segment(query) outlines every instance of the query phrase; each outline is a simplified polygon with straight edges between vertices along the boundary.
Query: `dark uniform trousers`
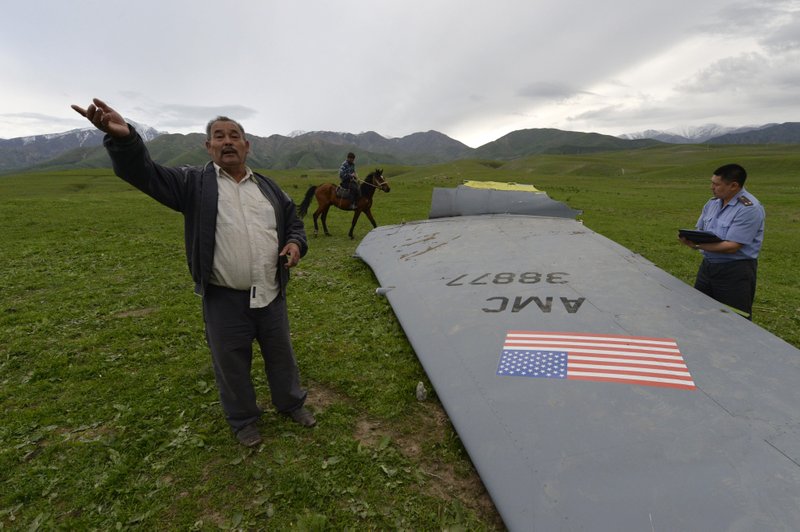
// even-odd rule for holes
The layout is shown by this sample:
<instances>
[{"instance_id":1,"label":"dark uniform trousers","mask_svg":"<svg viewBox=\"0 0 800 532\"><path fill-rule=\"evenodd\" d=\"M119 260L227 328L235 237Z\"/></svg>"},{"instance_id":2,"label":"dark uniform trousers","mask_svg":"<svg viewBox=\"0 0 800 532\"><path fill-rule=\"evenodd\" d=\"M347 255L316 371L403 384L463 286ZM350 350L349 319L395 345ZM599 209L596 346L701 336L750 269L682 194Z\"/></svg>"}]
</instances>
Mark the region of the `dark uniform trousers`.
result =
<instances>
[{"instance_id":1,"label":"dark uniform trousers","mask_svg":"<svg viewBox=\"0 0 800 532\"><path fill-rule=\"evenodd\" d=\"M695 288L718 301L746 313L747 319L752 319L752 307L756 290L757 264L757 259L748 259L717 263L712 263L704 259L699 268L695 283Z\"/></svg>"},{"instance_id":2,"label":"dark uniform trousers","mask_svg":"<svg viewBox=\"0 0 800 532\"><path fill-rule=\"evenodd\" d=\"M263 412L256 404L256 396L250 375L253 351L253 340L258 341L263 358L273 404L279 413L287 413L303 406L307 392L300 387L299 372L292 346L285 298L279 294L267 307L251 309L249 305L249 292L209 285L203 297L203 311L207 341L211 352L216 381L226 419L235 432L257 420Z\"/></svg>"}]
</instances>

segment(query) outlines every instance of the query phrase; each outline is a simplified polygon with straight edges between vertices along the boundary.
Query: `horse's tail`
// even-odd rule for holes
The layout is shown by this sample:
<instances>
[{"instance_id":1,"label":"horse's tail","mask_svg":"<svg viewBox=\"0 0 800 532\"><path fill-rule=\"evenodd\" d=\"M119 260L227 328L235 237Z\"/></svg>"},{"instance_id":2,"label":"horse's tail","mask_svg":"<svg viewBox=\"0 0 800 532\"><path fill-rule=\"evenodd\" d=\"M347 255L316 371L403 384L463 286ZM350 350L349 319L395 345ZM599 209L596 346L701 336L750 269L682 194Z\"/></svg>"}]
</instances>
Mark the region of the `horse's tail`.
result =
<instances>
[{"instance_id":1,"label":"horse's tail","mask_svg":"<svg viewBox=\"0 0 800 532\"><path fill-rule=\"evenodd\" d=\"M298 213L301 218L305 216L307 212L317 187L312 185L307 191L303 200L298 207Z\"/></svg>"}]
</instances>

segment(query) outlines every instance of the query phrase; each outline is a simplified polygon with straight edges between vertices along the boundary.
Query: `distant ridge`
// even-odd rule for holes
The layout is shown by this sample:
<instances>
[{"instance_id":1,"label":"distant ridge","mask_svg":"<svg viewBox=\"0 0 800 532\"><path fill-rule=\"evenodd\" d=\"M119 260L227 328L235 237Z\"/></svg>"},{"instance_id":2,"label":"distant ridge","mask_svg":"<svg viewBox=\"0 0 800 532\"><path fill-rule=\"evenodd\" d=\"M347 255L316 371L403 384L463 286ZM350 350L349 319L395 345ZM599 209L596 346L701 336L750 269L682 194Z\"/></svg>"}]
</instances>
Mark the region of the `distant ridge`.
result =
<instances>
[{"instance_id":1,"label":"distant ridge","mask_svg":"<svg viewBox=\"0 0 800 532\"><path fill-rule=\"evenodd\" d=\"M651 131L628 135L624 138L607 135L542 128L515 131L477 148L472 148L437 131L418 132L399 138L386 138L373 131L356 134L324 131L296 132L291 136L275 135L264 137L248 135L251 145L249 160L252 167L266 169L317 168L337 168L349 150L357 153L357 164L366 167L374 165L427 165L469 158L505 161L540 154L570 154L639 149L664 143L699 143L679 134ZM0 172L53 170L75 168L108 168L111 162L101 145L103 133L89 128L56 134L0 140ZM165 165L202 164L208 160L203 133L171 134L159 132L146 126L138 125L137 129L146 138L153 159ZM789 122L758 127L737 128L721 135L707 137L713 132L721 132L720 125L687 130L682 133L707 138L703 142L726 144L800 143L800 123Z\"/></svg>"},{"instance_id":2,"label":"distant ridge","mask_svg":"<svg viewBox=\"0 0 800 532\"><path fill-rule=\"evenodd\" d=\"M374 132L355 134L320 131L316 132L296 133L292 136L273 135L268 137L248 136L251 146L249 161L252 167L273 169L304 168L331 168L339 166L349 150L358 153L357 163L361 165L382 164L406 164L413 165L432 164L470 156L472 148L441 133L434 131L413 134L400 138L388 139ZM102 144L103 134L95 129L87 129L51 136L30 137L0 141L0 172L53 169L108 167L110 162ZM154 160L166 165L201 164L209 159L204 145L205 136L199 133L187 134L152 134L152 128L144 128L149 149ZM87 137L82 142L78 140L77 133ZM62 137L68 141L59 141Z\"/></svg>"},{"instance_id":3,"label":"distant ridge","mask_svg":"<svg viewBox=\"0 0 800 532\"><path fill-rule=\"evenodd\" d=\"M649 130L621 135L620 138L627 139L652 139L667 143L682 144L708 143L713 144L789 144L800 143L800 122L787 122L780 124L769 124L758 126L747 126L736 128L719 126L715 124L667 130Z\"/></svg>"},{"instance_id":4,"label":"distant ridge","mask_svg":"<svg viewBox=\"0 0 800 532\"><path fill-rule=\"evenodd\" d=\"M66 152L73 150L84 153L90 152L92 148L101 146L104 134L95 128L89 128L75 129L59 133L21 137L9 139L0 139L0 171L16 170L34 166L42 162L59 157ZM137 129L145 140L149 141L163 134L151 127L131 122Z\"/></svg>"},{"instance_id":5,"label":"distant ridge","mask_svg":"<svg viewBox=\"0 0 800 532\"><path fill-rule=\"evenodd\" d=\"M675 144L684 144L703 143L715 137L730 133L749 131L758 127L766 127L764 126L746 126L737 128L721 126L717 124L706 124L699 126L689 126L674 128L667 130L649 130L621 135L620 138L631 139L640 139L647 138Z\"/></svg>"},{"instance_id":6,"label":"distant ridge","mask_svg":"<svg viewBox=\"0 0 800 532\"><path fill-rule=\"evenodd\" d=\"M769 126L744 132L730 133L710 139L708 142L716 144L789 144L800 143L800 122L788 122Z\"/></svg>"},{"instance_id":7,"label":"distant ridge","mask_svg":"<svg viewBox=\"0 0 800 532\"><path fill-rule=\"evenodd\" d=\"M481 158L507 160L538 154L565 154L586 153L640 148L660 144L660 142L650 139L627 140L612 136L595 133L586 133L566 131L555 129L526 129L512 132L475 150L475 156Z\"/></svg>"},{"instance_id":8,"label":"distant ridge","mask_svg":"<svg viewBox=\"0 0 800 532\"><path fill-rule=\"evenodd\" d=\"M626 140L607 135L563 131L555 129L532 129L515 132L475 149L436 131L419 132L399 138L386 138L374 132L355 134L320 131L295 134L291 137L279 135L264 137L247 135L252 147L248 159L251 167L269 169L312 168L337 168L350 150L357 154L357 164L363 166L394 164L399 165L427 165L468 158L481 158L508 160L543 153L586 153L638 148L658 144L651 140ZM204 147L205 135L197 134L161 134L147 144L154 160L166 165L201 164L209 159ZM108 167L111 163L101 145L67 150L53 157L14 170L54 170L58 169ZM0 171L9 171L9 167L0 167Z\"/></svg>"}]
</instances>

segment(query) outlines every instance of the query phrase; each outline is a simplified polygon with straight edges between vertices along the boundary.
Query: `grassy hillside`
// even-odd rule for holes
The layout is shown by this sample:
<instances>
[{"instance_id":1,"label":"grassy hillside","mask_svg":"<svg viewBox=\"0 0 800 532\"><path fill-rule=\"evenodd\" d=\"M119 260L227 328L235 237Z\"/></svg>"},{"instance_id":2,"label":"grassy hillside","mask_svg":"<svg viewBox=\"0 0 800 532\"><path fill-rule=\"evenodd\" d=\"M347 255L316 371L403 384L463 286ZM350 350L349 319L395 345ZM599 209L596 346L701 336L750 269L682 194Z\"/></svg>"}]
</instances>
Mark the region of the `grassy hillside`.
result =
<instances>
[{"instance_id":1,"label":"grassy hillside","mask_svg":"<svg viewBox=\"0 0 800 532\"><path fill-rule=\"evenodd\" d=\"M525 129L512 132L475 150L474 156L482 158L508 160L535 154L580 154L622 150L627 150L660 145L660 142L649 139L629 140L596 133L587 133L545 128L539 129Z\"/></svg>"},{"instance_id":2,"label":"grassy hillside","mask_svg":"<svg viewBox=\"0 0 800 532\"><path fill-rule=\"evenodd\" d=\"M193 295L183 253L182 218L119 181L106 169L0 177L0 353L0 403L5 414L0 423L0 527L12 529L343 529L502 529L502 524L436 398L418 403L413 392L419 380L431 387L385 299L373 295L376 282L369 268L351 255L371 226L360 220L354 242L346 237L351 214L335 210L327 220L334 236L311 239L309 254L294 272L288 299L300 370L320 426L305 430L276 415L268 403L267 383L256 362L253 372L266 411L262 424L265 444L251 451L237 445L222 418L203 335L199 299ZM466 179L529 182L583 212L585 225L636 251L688 283L692 280L700 257L675 241L677 228L692 226L709 195L710 171L726 162L741 162L752 176L747 188L767 206L767 231L760 266L754 321L800 348L800 244L797 237L800 220L800 153L787 147L671 146L632 151L578 156L542 155L509 162L473 160L423 167L387 166L392 193L376 195L374 213L381 226L427 217L433 187L453 187ZM336 179L336 169L324 171L269 171L299 204L307 187Z\"/></svg>"}]
</instances>

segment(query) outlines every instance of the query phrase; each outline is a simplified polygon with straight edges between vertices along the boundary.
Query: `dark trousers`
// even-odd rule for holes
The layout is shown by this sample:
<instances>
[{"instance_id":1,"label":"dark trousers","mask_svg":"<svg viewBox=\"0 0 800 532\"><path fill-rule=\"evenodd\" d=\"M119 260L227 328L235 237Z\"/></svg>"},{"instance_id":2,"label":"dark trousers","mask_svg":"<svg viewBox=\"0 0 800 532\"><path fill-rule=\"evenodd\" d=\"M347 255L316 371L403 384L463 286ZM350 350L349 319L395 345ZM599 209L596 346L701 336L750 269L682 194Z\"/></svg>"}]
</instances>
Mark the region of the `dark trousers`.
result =
<instances>
[{"instance_id":1,"label":"dark trousers","mask_svg":"<svg viewBox=\"0 0 800 532\"><path fill-rule=\"evenodd\" d=\"M208 285L203 298L203 310L207 340L210 350L222 407L229 425L235 432L257 420L263 412L256 404L256 396L250 375L254 340L259 343L270 388L272 403L279 412L286 413L302 407L306 397L306 391L300 387L298 368L291 343L289 325L285 299L280 295L265 308L249 309L249 292Z\"/></svg>"},{"instance_id":2,"label":"dark trousers","mask_svg":"<svg viewBox=\"0 0 800 532\"><path fill-rule=\"evenodd\" d=\"M748 319L752 319L752 307L756 289L757 259L737 260L721 263L711 263L704 259L699 268L694 287L718 301L724 304L739 310L745 314Z\"/></svg>"},{"instance_id":3,"label":"dark trousers","mask_svg":"<svg viewBox=\"0 0 800 532\"><path fill-rule=\"evenodd\" d=\"M360 197L360 191L358 183L354 180L351 179L342 184L342 186L350 191L351 199L353 202L357 201Z\"/></svg>"}]
</instances>

